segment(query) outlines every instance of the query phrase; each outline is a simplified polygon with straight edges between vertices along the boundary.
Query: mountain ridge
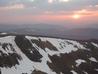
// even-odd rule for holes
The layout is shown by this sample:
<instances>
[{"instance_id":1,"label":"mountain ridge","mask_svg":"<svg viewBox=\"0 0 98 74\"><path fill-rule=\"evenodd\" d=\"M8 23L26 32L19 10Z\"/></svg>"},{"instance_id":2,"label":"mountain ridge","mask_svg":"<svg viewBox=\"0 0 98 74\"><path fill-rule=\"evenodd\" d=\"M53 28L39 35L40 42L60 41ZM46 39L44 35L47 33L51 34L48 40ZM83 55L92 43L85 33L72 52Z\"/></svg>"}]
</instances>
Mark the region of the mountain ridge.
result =
<instances>
[{"instance_id":1,"label":"mountain ridge","mask_svg":"<svg viewBox=\"0 0 98 74\"><path fill-rule=\"evenodd\" d=\"M33 25L1 25L0 30L0 32L4 32L14 34L18 34L22 35L20 34L29 35L33 35L37 36L35 35L44 36L54 37L65 38L76 39L80 40L78 39L82 40L85 39L83 40L90 39L98 39L98 33L97 35L98 29L98 28L94 27L96 28L89 28L91 27L85 28L81 28L83 27L77 28L68 28L65 26L55 25L41 24L37 24Z\"/></svg>"},{"instance_id":2,"label":"mountain ridge","mask_svg":"<svg viewBox=\"0 0 98 74\"><path fill-rule=\"evenodd\" d=\"M67 74L97 74L98 72L98 41L80 41L64 39L51 38L45 37L41 37L25 36L21 35L13 36L9 35L11 36L0 37L0 70L1 74Z\"/></svg>"}]
</instances>

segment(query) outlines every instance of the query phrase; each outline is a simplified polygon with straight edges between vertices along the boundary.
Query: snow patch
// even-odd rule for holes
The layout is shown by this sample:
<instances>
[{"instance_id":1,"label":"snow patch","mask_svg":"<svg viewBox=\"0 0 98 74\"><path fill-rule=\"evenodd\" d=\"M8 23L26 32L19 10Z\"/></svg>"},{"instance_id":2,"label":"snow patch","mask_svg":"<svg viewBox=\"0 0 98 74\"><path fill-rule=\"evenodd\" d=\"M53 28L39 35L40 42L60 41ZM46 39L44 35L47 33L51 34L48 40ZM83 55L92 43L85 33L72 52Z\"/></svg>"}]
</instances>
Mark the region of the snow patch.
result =
<instances>
[{"instance_id":1,"label":"snow patch","mask_svg":"<svg viewBox=\"0 0 98 74\"><path fill-rule=\"evenodd\" d=\"M87 72L83 71L85 74L89 74Z\"/></svg>"},{"instance_id":2,"label":"snow patch","mask_svg":"<svg viewBox=\"0 0 98 74\"><path fill-rule=\"evenodd\" d=\"M98 44L92 42L93 45L98 48Z\"/></svg>"},{"instance_id":3,"label":"snow patch","mask_svg":"<svg viewBox=\"0 0 98 74\"><path fill-rule=\"evenodd\" d=\"M0 33L2 35L6 35L8 33Z\"/></svg>"},{"instance_id":4,"label":"snow patch","mask_svg":"<svg viewBox=\"0 0 98 74\"><path fill-rule=\"evenodd\" d=\"M89 60L94 62L98 62L94 57L90 57Z\"/></svg>"},{"instance_id":5,"label":"snow patch","mask_svg":"<svg viewBox=\"0 0 98 74\"><path fill-rule=\"evenodd\" d=\"M86 61L81 59L79 59L74 62L78 63L76 65L77 68L81 63L86 63Z\"/></svg>"},{"instance_id":6,"label":"snow patch","mask_svg":"<svg viewBox=\"0 0 98 74\"><path fill-rule=\"evenodd\" d=\"M95 69L95 71L98 71L98 69Z\"/></svg>"},{"instance_id":7,"label":"snow patch","mask_svg":"<svg viewBox=\"0 0 98 74\"><path fill-rule=\"evenodd\" d=\"M74 74L79 74L73 70L70 71Z\"/></svg>"}]
</instances>

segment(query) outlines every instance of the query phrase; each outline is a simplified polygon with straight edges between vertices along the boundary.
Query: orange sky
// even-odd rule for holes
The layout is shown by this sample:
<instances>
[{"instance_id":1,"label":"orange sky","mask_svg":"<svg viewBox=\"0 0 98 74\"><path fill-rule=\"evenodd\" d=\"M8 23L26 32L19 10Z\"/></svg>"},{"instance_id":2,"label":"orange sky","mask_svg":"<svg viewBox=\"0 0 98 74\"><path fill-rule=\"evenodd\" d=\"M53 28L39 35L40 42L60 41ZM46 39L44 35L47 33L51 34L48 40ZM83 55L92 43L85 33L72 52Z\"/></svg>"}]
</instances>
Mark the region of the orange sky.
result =
<instances>
[{"instance_id":1,"label":"orange sky","mask_svg":"<svg viewBox=\"0 0 98 74\"><path fill-rule=\"evenodd\" d=\"M13 0L9 1L5 0L6 1L2 0L0 4L0 24L11 24L9 23L14 24L20 23L25 24L25 23L28 24L28 23L33 24L37 23L38 24L42 23L51 24L69 25L71 25L69 24L74 25L74 24L81 25L85 24L84 25L88 24L86 25L92 24L93 27L93 24L98 24L98 0L92 1L94 0L45 0L45 2L43 2L40 0L21 1L17 2L16 0L14 2Z\"/></svg>"},{"instance_id":2,"label":"orange sky","mask_svg":"<svg viewBox=\"0 0 98 74\"><path fill-rule=\"evenodd\" d=\"M2 20L2 22L5 22L6 19L6 22L20 22L24 21L33 22L42 22L40 23L49 22L62 22L66 21L75 22L73 21L77 22L75 21L80 22L81 22L89 20L93 21L97 21L98 17L98 11L93 11L83 10L79 10L77 11L73 11L72 13L68 14L67 15L65 11L65 14L63 11L63 14L58 12L57 14L56 12L56 14L52 12L53 13L44 13L37 15L31 15L33 14L25 15L19 15L17 16L18 15L11 16L7 16L5 18L3 14L3 16L1 15L3 17L0 17L0 20ZM78 18L76 17L75 19L74 15L78 16L76 15L80 16Z\"/></svg>"}]
</instances>

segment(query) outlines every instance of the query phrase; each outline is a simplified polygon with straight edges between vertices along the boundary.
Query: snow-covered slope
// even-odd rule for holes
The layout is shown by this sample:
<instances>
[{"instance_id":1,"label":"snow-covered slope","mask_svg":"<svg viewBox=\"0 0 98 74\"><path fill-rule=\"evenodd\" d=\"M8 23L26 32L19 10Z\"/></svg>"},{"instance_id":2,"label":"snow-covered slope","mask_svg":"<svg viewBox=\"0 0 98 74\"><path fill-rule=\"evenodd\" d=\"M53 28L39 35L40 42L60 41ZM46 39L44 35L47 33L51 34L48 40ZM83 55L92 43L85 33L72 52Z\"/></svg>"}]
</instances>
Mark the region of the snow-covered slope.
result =
<instances>
[{"instance_id":1,"label":"snow-covered slope","mask_svg":"<svg viewBox=\"0 0 98 74\"><path fill-rule=\"evenodd\" d=\"M23 36L18 36L20 35L16 36L8 36L0 37L0 74L98 74L98 41L78 41L63 39L50 38L42 37Z\"/></svg>"}]
</instances>

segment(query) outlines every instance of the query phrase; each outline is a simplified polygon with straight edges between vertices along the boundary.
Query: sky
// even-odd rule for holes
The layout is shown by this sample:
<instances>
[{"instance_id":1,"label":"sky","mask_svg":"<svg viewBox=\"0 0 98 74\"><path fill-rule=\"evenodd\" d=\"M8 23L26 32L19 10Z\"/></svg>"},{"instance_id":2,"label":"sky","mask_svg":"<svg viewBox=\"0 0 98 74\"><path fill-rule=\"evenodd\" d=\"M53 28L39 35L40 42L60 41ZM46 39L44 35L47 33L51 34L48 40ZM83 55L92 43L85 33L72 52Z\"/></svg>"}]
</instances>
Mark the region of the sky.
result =
<instances>
[{"instance_id":1,"label":"sky","mask_svg":"<svg viewBox=\"0 0 98 74\"><path fill-rule=\"evenodd\" d=\"M65 25L67 27L73 27L71 26L76 27L78 26L83 27L95 27L97 26L98 28L98 0L0 0L0 24L41 24L39 23L48 24L61 25Z\"/></svg>"}]
</instances>

